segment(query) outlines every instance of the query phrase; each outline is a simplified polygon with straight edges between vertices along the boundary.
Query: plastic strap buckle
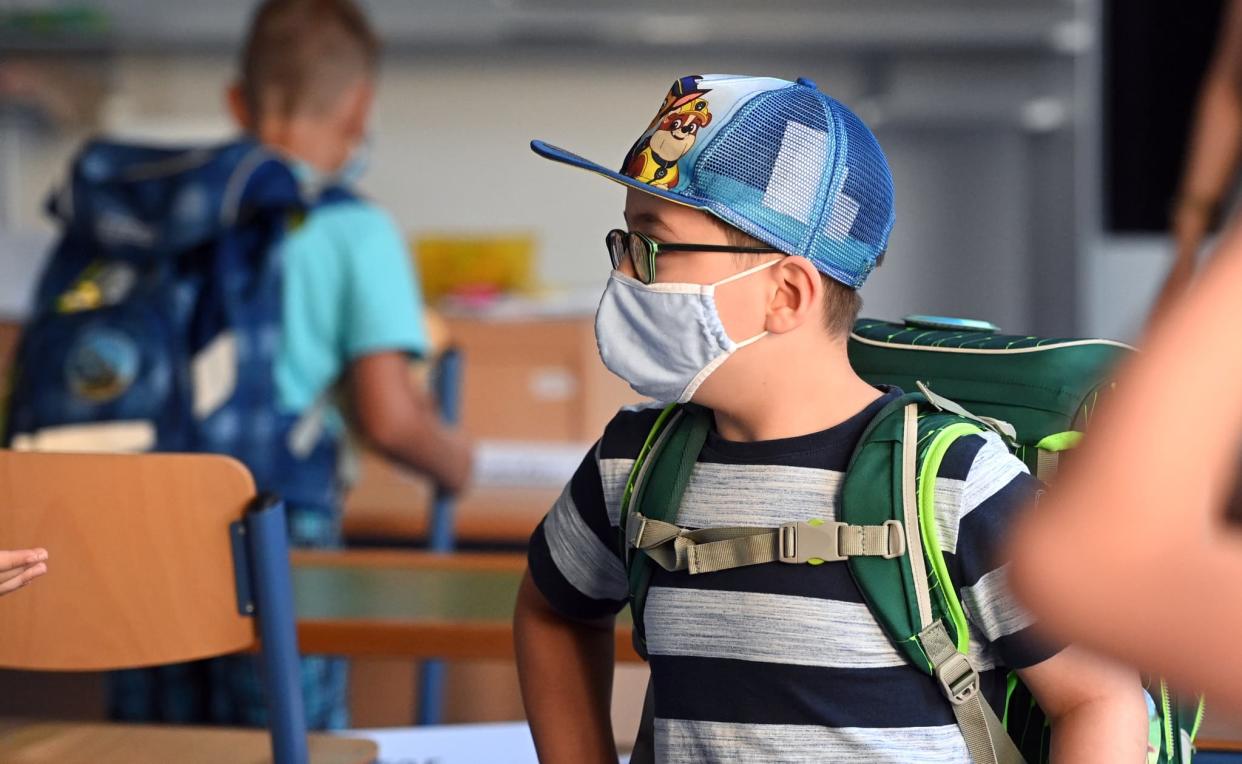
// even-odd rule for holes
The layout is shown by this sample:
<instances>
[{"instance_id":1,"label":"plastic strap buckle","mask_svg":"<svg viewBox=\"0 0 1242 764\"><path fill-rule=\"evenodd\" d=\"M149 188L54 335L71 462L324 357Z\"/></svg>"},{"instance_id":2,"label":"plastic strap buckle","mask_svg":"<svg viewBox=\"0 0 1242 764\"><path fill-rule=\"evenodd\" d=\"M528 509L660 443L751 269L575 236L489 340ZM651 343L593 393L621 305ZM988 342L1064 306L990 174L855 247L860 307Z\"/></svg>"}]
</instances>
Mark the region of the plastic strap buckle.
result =
<instances>
[{"instance_id":1,"label":"plastic strap buckle","mask_svg":"<svg viewBox=\"0 0 1242 764\"><path fill-rule=\"evenodd\" d=\"M778 560L783 563L801 564L817 558L826 562L841 561L848 558L840 552L839 536L841 529L849 525L842 522L832 521L813 526L804 522L789 522L781 525L778 534Z\"/></svg>"},{"instance_id":2,"label":"plastic strap buckle","mask_svg":"<svg viewBox=\"0 0 1242 764\"><path fill-rule=\"evenodd\" d=\"M814 559L826 562L843 561L852 556L842 552L841 532L851 532L860 537L873 526L854 526L844 522L832 521L813 525L805 522L791 522L782 524L778 531L778 561L797 565ZM883 551L865 550L864 556L878 556L888 560L903 556L906 551L904 529L900 521L890 520L884 523L886 547ZM856 549L859 544L847 545L847 549Z\"/></svg>"},{"instance_id":3,"label":"plastic strap buckle","mask_svg":"<svg viewBox=\"0 0 1242 764\"><path fill-rule=\"evenodd\" d=\"M935 674L945 695L955 706L968 702L978 694L980 689L980 677L966 655L956 651L935 669Z\"/></svg>"}]
</instances>

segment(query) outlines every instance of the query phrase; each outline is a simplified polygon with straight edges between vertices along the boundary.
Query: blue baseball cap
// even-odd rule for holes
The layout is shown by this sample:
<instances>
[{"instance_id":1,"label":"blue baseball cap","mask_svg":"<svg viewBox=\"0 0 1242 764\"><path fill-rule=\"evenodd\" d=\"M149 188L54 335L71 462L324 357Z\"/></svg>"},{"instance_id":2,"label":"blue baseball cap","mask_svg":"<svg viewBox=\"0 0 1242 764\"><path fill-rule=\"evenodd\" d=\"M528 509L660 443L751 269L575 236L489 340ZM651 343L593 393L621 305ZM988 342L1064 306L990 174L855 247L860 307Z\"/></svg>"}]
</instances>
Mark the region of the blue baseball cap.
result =
<instances>
[{"instance_id":1,"label":"blue baseball cap","mask_svg":"<svg viewBox=\"0 0 1242 764\"><path fill-rule=\"evenodd\" d=\"M681 77L671 86L656 115L615 171L537 139L530 147L543 157L592 171L630 187L707 212L783 252L809 258L821 272L852 288L861 286L885 250L894 219L893 184L887 160L874 135L856 115L804 77L794 82L773 78L712 74Z\"/></svg>"}]
</instances>

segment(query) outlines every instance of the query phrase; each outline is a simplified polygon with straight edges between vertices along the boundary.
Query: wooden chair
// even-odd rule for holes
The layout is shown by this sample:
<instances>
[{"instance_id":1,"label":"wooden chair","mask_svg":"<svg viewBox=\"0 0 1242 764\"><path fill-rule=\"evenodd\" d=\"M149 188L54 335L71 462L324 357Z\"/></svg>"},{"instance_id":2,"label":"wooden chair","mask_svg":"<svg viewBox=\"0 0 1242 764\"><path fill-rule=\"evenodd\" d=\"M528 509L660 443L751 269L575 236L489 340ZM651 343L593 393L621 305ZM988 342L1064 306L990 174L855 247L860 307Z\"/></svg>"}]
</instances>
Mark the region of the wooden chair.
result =
<instances>
[{"instance_id":1,"label":"wooden chair","mask_svg":"<svg viewBox=\"0 0 1242 764\"><path fill-rule=\"evenodd\" d=\"M297 664L298 657L283 504L256 496L252 478L240 463L222 456L165 454L139 455L0 452L0 546L7 548L47 547L50 572L28 589L0 598L0 667L52 671L94 671L182 662L246 650L262 638L261 658L271 721L270 735L257 731L130 725L0 722L0 762L214 761L304 764L312 752L317 763L362 764L376 758L374 743L319 735L308 741Z\"/></svg>"}]
</instances>

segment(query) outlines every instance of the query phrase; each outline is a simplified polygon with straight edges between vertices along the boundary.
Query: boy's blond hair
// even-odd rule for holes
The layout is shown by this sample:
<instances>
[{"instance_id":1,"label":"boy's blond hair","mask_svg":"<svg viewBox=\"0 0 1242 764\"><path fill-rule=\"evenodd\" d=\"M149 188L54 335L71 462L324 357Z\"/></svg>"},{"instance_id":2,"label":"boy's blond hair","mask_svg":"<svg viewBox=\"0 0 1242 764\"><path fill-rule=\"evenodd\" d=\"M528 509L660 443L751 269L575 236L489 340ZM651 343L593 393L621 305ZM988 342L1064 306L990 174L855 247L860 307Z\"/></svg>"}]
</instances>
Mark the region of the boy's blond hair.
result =
<instances>
[{"instance_id":1,"label":"boy's blond hair","mask_svg":"<svg viewBox=\"0 0 1242 764\"><path fill-rule=\"evenodd\" d=\"M378 63L380 44L364 12L353 0L267 0L255 11L241 56L240 81L243 97L253 119L269 116L287 117L324 114L335 106L344 92L360 78L374 76Z\"/></svg>"}]
</instances>

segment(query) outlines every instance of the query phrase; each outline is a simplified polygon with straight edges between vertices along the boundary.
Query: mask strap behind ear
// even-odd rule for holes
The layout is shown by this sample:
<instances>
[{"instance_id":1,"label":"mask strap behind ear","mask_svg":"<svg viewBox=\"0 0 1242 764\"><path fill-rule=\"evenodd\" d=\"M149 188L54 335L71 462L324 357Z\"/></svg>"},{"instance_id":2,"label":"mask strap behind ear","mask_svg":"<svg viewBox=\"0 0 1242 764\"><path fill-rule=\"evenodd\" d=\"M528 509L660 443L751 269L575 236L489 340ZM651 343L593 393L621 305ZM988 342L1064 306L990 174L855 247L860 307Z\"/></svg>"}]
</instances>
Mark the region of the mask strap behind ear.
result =
<instances>
[{"instance_id":1,"label":"mask strap behind ear","mask_svg":"<svg viewBox=\"0 0 1242 764\"><path fill-rule=\"evenodd\" d=\"M748 276L766 269L782 262L784 258L783 257L753 267L709 285L714 288L739 280Z\"/></svg>"},{"instance_id":2,"label":"mask strap behind ear","mask_svg":"<svg viewBox=\"0 0 1242 764\"><path fill-rule=\"evenodd\" d=\"M752 337L743 341L736 343L735 351L743 348L755 343L769 334L767 329Z\"/></svg>"}]
</instances>

